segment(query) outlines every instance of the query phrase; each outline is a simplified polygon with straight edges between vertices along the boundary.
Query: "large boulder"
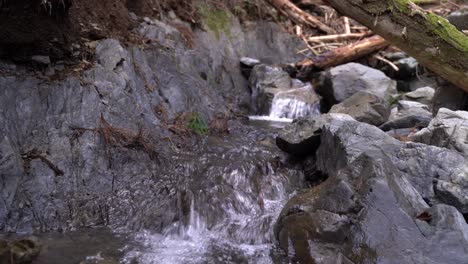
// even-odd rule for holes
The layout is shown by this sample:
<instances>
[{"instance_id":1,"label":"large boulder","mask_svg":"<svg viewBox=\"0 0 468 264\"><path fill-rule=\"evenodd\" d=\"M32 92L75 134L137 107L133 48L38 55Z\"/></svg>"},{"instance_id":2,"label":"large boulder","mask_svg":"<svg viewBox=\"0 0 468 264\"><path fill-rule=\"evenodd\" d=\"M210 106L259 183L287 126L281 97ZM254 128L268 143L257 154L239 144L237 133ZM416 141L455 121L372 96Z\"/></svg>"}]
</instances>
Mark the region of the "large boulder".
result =
<instances>
[{"instance_id":1,"label":"large boulder","mask_svg":"<svg viewBox=\"0 0 468 264\"><path fill-rule=\"evenodd\" d=\"M378 126L382 124L387 121L390 114L390 106L388 102L382 98L378 96L368 92L363 91L359 91L350 97L346 99L342 102L333 106L330 111L330 113L340 113L347 114L359 121Z\"/></svg>"},{"instance_id":2,"label":"large boulder","mask_svg":"<svg viewBox=\"0 0 468 264\"><path fill-rule=\"evenodd\" d=\"M387 77L383 72L357 63L349 63L326 70L321 76L317 88L318 93L324 97L324 101L328 108L335 104L343 101L359 91L366 91L374 94L382 98L386 98L390 94L396 92L396 82Z\"/></svg>"},{"instance_id":3,"label":"large boulder","mask_svg":"<svg viewBox=\"0 0 468 264\"><path fill-rule=\"evenodd\" d=\"M430 122L428 127L420 131L413 136L412 139L414 141L436 146L452 149L460 152L468 156L468 112L464 111L453 111L445 108L441 108L435 118Z\"/></svg>"},{"instance_id":4,"label":"large boulder","mask_svg":"<svg viewBox=\"0 0 468 264\"><path fill-rule=\"evenodd\" d=\"M317 167L321 172L330 176L323 184L297 194L283 209L275 227L275 233L281 248L293 255L292 260L304 263L464 263L468 257L468 226L462 215L454 206L463 211L462 207L450 200L451 196L439 197L443 193L434 190L433 181L448 181L467 192L466 183L462 178L468 173L467 159L453 151L416 143L404 143L390 137L376 127L347 118L342 115L331 114L326 116L315 118L314 124L322 123L321 144L316 153Z\"/></svg>"},{"instance_id":5,"label":"large boulder","mask_svg":"<svg viewBox=\"0 0 468 264\"><path fill-rule=\"evenodd\" d=\"M301 156L314 155L320 144L321 128L329 122L329 118L342 118L346 120L354 120L349 115L334 114L333 116L329 115L325 115L315 118L300 118L295 120L289 125L284 128L276 138L276 145L282 150L292 155Z\"/></svg>"}]
</instances>

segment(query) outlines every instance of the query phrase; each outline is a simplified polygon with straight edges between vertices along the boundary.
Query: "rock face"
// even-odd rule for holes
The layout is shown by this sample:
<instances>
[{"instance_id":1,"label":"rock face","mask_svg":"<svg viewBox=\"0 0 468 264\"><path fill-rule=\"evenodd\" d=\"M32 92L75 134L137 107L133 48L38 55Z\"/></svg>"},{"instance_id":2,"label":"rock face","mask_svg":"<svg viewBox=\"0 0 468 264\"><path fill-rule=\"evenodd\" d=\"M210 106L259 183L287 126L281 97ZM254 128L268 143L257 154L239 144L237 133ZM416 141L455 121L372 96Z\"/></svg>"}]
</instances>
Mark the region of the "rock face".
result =
<instances>
[{"instance_id":1,"label":"rock face","mask_svg":"<svg viewBox=\"0 0 468 264\"><path fill-rule=\"evenodd\" d=\"M382 124L387 121L390 114L390 107L387 101L380 97L371 93L360 91L350 97L346 99L342 102L333 106L330 111L330 113L340 113L347 114L359 121L367 123L373 125L378 126Z\"/></svg>"},{"instance_id":2,"label":"rock face","mask_svg":"<svg viewBox=\"0 0 468 264\"><path fill-rule=\"evenodd\" d=\"M219 39L213 31L194 31L195 48L189 49L185 46L181 33L165 23L143 23L137 32L152 41L144 49L139 47L125 47L114 39L97 42L96 64L89 69L50 83L19 66L13 74L0 76L0 187L0 232L20 232L62 230L88 226L103 226L137 228L152 228L157 231L175 220L177 206L163 198L176 191L163 170L175 171L177 166L172 163L173 147L165 138L174 135L167 128L180 113L195 112L207 122L218 112L227 113L231 110L249 109L251 94L239 66L239 58L247 56L270 60L271 63L299 59L291 47L302 48L302 41L284 33L274 23L260 23L243 29L238 22L232 21L230 33L221 33ZM147 218L153 221L135 223L135 219ZM159 203L148 203L152 199Z\"/></svg>"},{"instance_id":3,"label":"rock face","mask_svg":"<svg viewBox=\"0 0 468 264\"><path fill-rule=\"evenodd\" d=\"M462 215L455 207L464 213L464 208L434 187L433 181L448 181L467 193L466 177L468 170L467 159L453 151L416 143L403 143L390 137L376 127L355 121L343 115L330 114L309 122L311 128L318 123L322 124L321 144L316 154L318 169L330 177L322 184L300 193L291 199L282 211L275 229L275 233L283 249L294 255L293 260L302 263L373 263L463 263L468 257L468 226ZM305 120L301 127L307 126Z\"/></svg>"},{"instance_id":4,"label":"rock face","mask_svg":"<svg viewBox=\"0 0 468 264\"><path fill-rule=\"evenodd\" d=\"M423 143L440 147L452 149L462 153L468 156L468 112L464 111L452 111L445 108L441 108L435 118L430 122L428 127L420 131L413 136L412 140Z\"/></svg>"},{"instance_id":5,"label":"rock face","mask_svg":"<svg viewBox=\"0 0 468 264\"><path fill-rule=\"evenodd\" d=\"M396 92L396 82L389 78L382 72L360 64L354 63L348 63L331 69L322 74L317 89L318 93L323 96L326 104L329 108L333 105L342 101L350 97L358 91L366 91L382 98L386 98L390 94Z\"/></svg>"},{"instance_id":6,"label":"rock face","mask_svg":"<svg viewBox=\"0 0 468 264\"><path fill-rule=\"evenodd\" d=\"M270 115L281 118L292 118L311 115L314 113L314 109L318 109L320 98L315 92L312 86L308 83L304 83L299 80L291 78L288 73L278 66L270 66L261 64L254 67L250 76L249 82L252 92L252 104L256 106L256 113L260 115Z\"/></svg>"}]
</instances>

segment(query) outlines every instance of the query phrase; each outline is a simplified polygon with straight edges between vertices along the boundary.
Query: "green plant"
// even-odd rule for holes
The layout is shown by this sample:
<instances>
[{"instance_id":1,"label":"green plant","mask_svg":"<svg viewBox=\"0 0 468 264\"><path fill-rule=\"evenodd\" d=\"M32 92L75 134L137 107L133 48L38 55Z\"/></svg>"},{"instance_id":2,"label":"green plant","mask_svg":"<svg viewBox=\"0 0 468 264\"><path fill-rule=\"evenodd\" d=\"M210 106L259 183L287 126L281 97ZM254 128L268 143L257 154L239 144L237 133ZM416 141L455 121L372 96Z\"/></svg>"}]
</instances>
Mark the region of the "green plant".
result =
<instances>
[{"instance_id":1,"label":"green plant","mask_svg":"<svg viewBox=\"0 0 468 264\"><path fill-rule=\"evenodd\" d=\"M200 135L206 135L209 131L209 129L207 125L203 119L199 114L200 113L193 112L189 120L188 125L187 127L194 132Z\"/></svg>"}]
</instances>

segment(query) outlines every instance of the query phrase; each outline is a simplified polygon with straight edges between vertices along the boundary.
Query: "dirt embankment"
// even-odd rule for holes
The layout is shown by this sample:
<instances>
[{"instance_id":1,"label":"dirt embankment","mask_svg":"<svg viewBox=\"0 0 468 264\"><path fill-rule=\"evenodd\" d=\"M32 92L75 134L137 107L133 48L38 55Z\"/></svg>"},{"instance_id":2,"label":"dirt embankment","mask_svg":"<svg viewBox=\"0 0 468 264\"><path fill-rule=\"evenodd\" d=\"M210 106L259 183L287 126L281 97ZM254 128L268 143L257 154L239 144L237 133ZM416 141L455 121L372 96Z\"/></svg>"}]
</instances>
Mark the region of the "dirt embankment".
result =
<instances>
[{"instance_id":1,"label":"dirt embankment","mask_svg":"<svg viewBox=\"0 0 468 264\"><path fill-rule=\"evenodd\" d=\"M204 4L216 5L220 8L228 8L234 11L242 11L240 15L244 15L258 7L260 0L255 0L248 3L241 0L191 0L185 1L173 0L43 0L0 0L0 59L9 59L19 62L28 62L35 55L47 55L54 61L68 59L80 60L89 56L80 44L87 41L111 37L125 41L132 39L131 30L137 24L131 18L131 12L141 16L148 16L159 17L172 10L178 17L194 26L198 26L199 18L197 6Z\"/></svg>"}]
</instances>

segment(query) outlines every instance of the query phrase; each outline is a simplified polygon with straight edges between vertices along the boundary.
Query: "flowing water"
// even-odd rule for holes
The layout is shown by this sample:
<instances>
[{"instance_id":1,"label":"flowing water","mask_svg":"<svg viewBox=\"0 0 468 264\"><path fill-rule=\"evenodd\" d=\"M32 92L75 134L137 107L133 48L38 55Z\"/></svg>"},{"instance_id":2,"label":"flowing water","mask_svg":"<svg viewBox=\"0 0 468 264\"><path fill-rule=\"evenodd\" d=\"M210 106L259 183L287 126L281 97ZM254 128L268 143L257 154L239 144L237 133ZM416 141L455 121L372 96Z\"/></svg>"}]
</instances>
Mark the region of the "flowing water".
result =
<instances>
[{"instance_id":1,"label":"flowing water","mask_svg":"<svg viewBox=\"0 0 468 264\"><path fill-rule=\"evenodd\" d=\"M283 206L291 195L303 185L303 176L300 171L283 167L281 154L274 146L274 133L264 132L254 131L245 131L224 139L216 138L208 138L202 145L204 149L198 154L192 155L185 175L180 175L188 179L181 191L184 195L186 216L164 228L162 232L142 231L135 235L136 246L127 249L123 262L130 263L273 263L274 243L273 226Z\"/></svg>"},{"instance_id":2,"label":"flowing water","mask_svg":"<svg viewBox=\"0 0 468 264\"><path fill-rule=\"evenodd\" d=\"M295 119L301 117L307 116L320 115L320 104L319 102L311 104L301 100L298 100L294 98L282 97L281 92L274 95L272 102L270 112L268 116L250 116L249 118L252 120L260 120L278 122L291 122ZM292 92L289 89L288 93Z\"/></svg>"},{"instance_id":3,"label":"flowing water","mask_svg":"<svg viewBox=\"0 0 468 264\"><path fill-rule=\"evenodd\" d=\"M167 192L148 189L150 185L159 186L153 182L136 183L130 190L121 192L121 196L115 198L121 202L114 209L117 219L126 214L131 216L122 220L127 226L115 226L108 230L85 230L59 235L48 234L41 236L44 246L36 264L74 263L181 264L210 263L285 263L284 259L275 247L274 225L284 205L294 193L304 187L304 177L301 170L288 165L287 158L275 145L275 136L284 123L257 121L250 121L249 125L236 123L229 136L222 137L210 136L200 140L194 149L181 150L170 158L170 165L162 166L157 178ZM282 121L305 115L315 114L318 110L317 106L310 106L292 99L273 100L270 118ZM139 205L134 200L126 199L129 194L139 198Z\"/></svg>"}]
</instances>

